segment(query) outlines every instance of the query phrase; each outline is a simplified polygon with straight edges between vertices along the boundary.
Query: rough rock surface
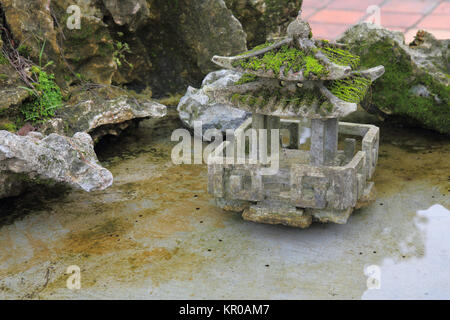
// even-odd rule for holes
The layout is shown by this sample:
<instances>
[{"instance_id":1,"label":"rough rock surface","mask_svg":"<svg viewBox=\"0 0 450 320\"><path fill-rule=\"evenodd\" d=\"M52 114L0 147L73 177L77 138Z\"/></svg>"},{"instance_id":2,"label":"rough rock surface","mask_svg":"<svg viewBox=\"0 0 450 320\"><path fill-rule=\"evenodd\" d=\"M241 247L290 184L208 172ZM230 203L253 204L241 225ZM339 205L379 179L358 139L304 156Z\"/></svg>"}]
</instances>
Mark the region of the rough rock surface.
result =
<instances>
[{"instance_id":1,"label":"rough rock surface","mask_svg":"<svg viewBox=\"0 0 450 320\"><path fill-rule=\"evenodd\" d=\"M206 73L215 69L214 65L211 62L211 57L221 50L221 52L238 53L242 49L246 50L246 37L241 24L233 15L231 11L226 6L223 0L206 0L202 1L194 0L185 0L188 10L184 10L181 14L178 20L179 31L183 38L196 53L197 60L197 64L201 71Z\"/></svg>"},{"instance_id":2,"label":"rough rock surface","mask_svg":"<svg viewBox=\"0 0 450 320\"><path fill-rule=\"evenodd\" d=\"M13 68L6 62L2 63L4 64L0 64L0 112L12 106L21 104L25 99L29 97L29 92L19 86L23 86L17 74Z\"/></svg>"},{"instance_id":3,"label":"rough rock surface","mask_svg":"<svg viewBox=\"0 0 450 320\"><path fill-rule=\"evenodd\" d=\"M95 140L107 134L116 135L122 130L130 125L130 121L139 119L152 118L159 118L163 117L167 114L167 110L166 106L151 100L134 98L122 95L116 98L108 99L99 99L94 97L83 100L74 105L66 105L57 111L56 117L46 122L39 131L46 133L50 133L54 132L70 136L76 132L81 132L90 133Z\"/></svg>"},{"instance_id":4,"label":"rough rock surface","mask_svg":"<svg viewBox=\"0 0 450 320\"><path fill-rule=\"evenodd\" d=\"M448 62L450 58L450 40L437 40L430 34L424 31L419 31L414 41L406 46L402 33L385 29L368 23L362 23L349 29L338 42L349 44L349 49L361 57L361 65L366 66L381 64L385 66L385 75L372 85L372 98L362 105L368 110L379 112L384 117L400 117L410 123L435 130L442 133L450 134L450 66Z\"/></svg>"},{"instance_id":5,"label":"rough rock surface","mask_svg":"<svg viewBox=\"0 0 450 320\"><path fill-rule=\"evenodd\" d=\"M16 131L17 129L15 122L15 107L20 105L30 96L30 92L20 87L23 85L18 75L5 59L0 65L0 130ZM4 58L3 57L0 51L0 58Z\"/></svg>"},{"instance_id":6,"label":"rough rock surface","mask_svg":"<svg viewBox=\"0 0 450 320\"><path fill-rule=\"evenodd\" d=\"M203 130L214 128L224 131L227 129L235 129L241 125L250 115L249 113L226 105L213 102L208 96L204 90L208 89L224 87L233 84L241 78L241 74L233 71L225 70L221 70L208 74L205 78L200 89L189 87L185 96L181 99L177 109L179 113L180 118L185 125L191 128L194 126L194 121L202 121Z\"/></svg>"},{"instance_id":7,"label":"rough rock surface","mask_svg":"<svg viewBox=\"0 0 450 320\"><path fill-rule=\"evenodd\" d=\"M277 37L284 34L289 23L297 16L298 12L301 8L303 0L225 0L227 5L242 24L247 36L247 42L250 48L264 43L267 39Z\"/></svg>"},{"instance_id":8,"label":"rough rock surface","mask_svg":"<svg viewBox=\"0 0 450 320\"><path fill-rule=\"evenodd\" d=\"M134 66L131 68L125 63L118 69L113 78L113 83L128 84L139 89L143 86L150 87L155 95L161 96L169 92L178 93L185 89L188 84L200 84L204 76L215 69L210 61L212 56L218 52L237 52L246 47L246 37L240 23L227 8L222 0L216 0L194 1L190 0L170 1L148 0L149 15L134 32L128 32L116 41L128 43L133 53L126 54L127 60ZM115 21L108 22L111 30L119 30Z\"/></svg>"},{"instance_id":9,"label":"rough rock surface","mask_svg":"<svg viewBox=\"0 0 450 320\"><path fill-rule=\"evenodd\" d=\"M77 73L94 82L107 84L111 83L112 77L117 68L114 58L114 44L106 24L102 21L104 14L96 5L96 1L84 1L58 0L54 1L42 0L29 1L25 0L2 0L0 3L5 15L6 24L10 31L13 38L28 55L37 61L43 47L43 54L41 60L45 62L54 61L52 68L55 72L58 81L61 85L67 81L66 77ZM81 29L69 29L66 22L70 15L65 11L72 5L78 5L81 10Z\"/></svg>"},{"instance_id":10,"label":"rough rock surface","mask_svg":"<svg viewBox=\"0 0 450 320\"><path fill-rule=\"evenodd\" d=\"M149 19L150 11L146 0L103 0L103 3L112 16L114 21L117 25L122 26L127 25L130 31L134 31L145 22L148 17Z\"/></svg>"},{"instance_id":11,"label":"rough rock surface","mask_svg":"<svg viewBox=\"0 0 450 320\"><path fill-rule=\"evenodd\" d=\"M6 131L0 131L0 198L18 195L26 185L37 183L61 183L69 186L87 191L104 190L113 184L113 176L108 170L100 166L94 151L92 138L88 134L82 133L76 133L71 139L57 134L52 134L46 137L38 133L32 133L25 137L22 137Z\"/></svg>"},{"instance_id":12,"label":"rough rock surface","mask_svg":"<svg viewBox=\"0 0 450 320\"><path fill-rule=\"evenodd\" d=\"M82 79L103 84L127 84L140 88L151 87L153 91L161 95L169 92L175 92L193 81L199 81L207 73L215 69L209 59L215 54L230 55L246 50L246 36L241 24L226 6L223 0L194 1L190 0L170 1L148 0L34 0L1 0L0 4L5 16L4 25L8 27L13 38L36 62L43 47L42 62L54 61L52 68L60 85L69 85ZM67 22L72 20L74 13L67 13L67 9L73 5L77 5L81 11L80 29L69 28ZM124 50L124 44L128 44L131 50Z\"/></svg>"}]
</instances>

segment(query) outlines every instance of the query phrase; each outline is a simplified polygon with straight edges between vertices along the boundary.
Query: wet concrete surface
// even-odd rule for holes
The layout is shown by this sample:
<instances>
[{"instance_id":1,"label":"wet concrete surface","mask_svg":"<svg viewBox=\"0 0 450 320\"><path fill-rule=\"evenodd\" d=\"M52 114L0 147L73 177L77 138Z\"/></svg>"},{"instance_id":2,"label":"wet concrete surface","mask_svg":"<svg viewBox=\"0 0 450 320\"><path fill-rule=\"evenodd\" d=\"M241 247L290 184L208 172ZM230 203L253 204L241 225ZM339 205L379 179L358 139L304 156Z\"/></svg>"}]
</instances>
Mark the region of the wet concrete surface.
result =
<instances>
[{"instance_id":1,"label":"wet concrete surface","mask_svg":"<svg viewBox=\"0 0 450 320\"><path fill-rule=\"evenodd\" d=\"M115 185L104 192L87 193L56 188L50 191L36 188L20 198L0 201L0 299L294 299L450 298L450 250L449 245L450 209L450 143L448 138L417 130L383 128L379 164L374 178L378 192L377 200L369 206L355 212L346 225L316 224L306 230L246 222L237 214L226 213L215 207L211 197L206 193L207 169L204 165L173 165L170 160L172 143L168 142L171 132L180 125L171 121L153 130L151 122L145 122L137 130L102 143L97 148L101 161L115 176ZM65 272L71 264L81 268L81 290L69 290L66 285L69 276ZM368 272L374 268L379 271L379 289L368 289Z\"/></svg>"}]
</instances>

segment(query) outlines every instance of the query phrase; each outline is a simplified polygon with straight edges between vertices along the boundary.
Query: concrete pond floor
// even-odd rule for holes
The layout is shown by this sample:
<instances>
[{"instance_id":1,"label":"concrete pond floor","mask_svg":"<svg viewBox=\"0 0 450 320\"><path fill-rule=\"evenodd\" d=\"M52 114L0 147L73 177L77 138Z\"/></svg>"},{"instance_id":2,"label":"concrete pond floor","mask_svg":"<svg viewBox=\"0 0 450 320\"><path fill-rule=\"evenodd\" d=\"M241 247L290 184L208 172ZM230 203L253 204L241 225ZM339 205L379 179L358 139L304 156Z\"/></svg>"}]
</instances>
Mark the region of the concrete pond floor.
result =
<instances>
[{"instance_id":1,"label":"concrete pond floor","mask_svg":"<svg viewBox=\"0 0 450 320\"><path fill-rule=\"evenodd\" d=\"M378 192L377 200L369 206L356 211L346 225L316 224L306 230L246 222L237 214L226 213L215 207L212 198L206 191L207 169L204 165L173 165L170 159L171 149L175 144L169 141L172 130L181 126L169 121L153 130L153 123L146 121L137 129L118 138L107 139L97 147L100 160L115 176L115 185L106 191L90 193L60 189L43 190L38 187L19 198L0 201L0 299L379 299L417 299L450 298L450 200L450 143L448 138L415 129L382 128L379 164L374 179ZM67 267L76 265L81 269L81 290L67 289Z\"/></svg>"}]
</instances>

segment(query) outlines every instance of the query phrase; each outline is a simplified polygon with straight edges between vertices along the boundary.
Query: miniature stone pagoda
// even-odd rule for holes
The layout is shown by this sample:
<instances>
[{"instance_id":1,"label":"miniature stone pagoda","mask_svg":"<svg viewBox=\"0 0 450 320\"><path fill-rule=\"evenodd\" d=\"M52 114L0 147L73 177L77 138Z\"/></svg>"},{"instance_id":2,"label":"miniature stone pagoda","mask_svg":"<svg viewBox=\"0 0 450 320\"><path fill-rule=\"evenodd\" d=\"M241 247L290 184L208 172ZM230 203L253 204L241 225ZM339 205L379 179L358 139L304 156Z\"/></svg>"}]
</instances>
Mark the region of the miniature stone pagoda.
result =
<instances>
[{"instance_id":1,"label":"miniature stone pagoda","mask_svg":"<svg viewBox=\"0 0 450 320\"><path fill-rule=\"evenodd\" d=\"M251 127L255 129L285 129L289 134L290 141L285 149L282 144L279 150L270 150L279 154L280 167L276 175L262 175L263 163L241 163L222 161L209 161L209 192L215 197L217 205L225 210L243 212L243 219L262 223L279 224L305 228L315 221L341 223L346 223L353 210L362 206L374 198L374 184L370 180L374 173L378 158L379 128L374 126L339 122L338 118L346 116L357 110L357 105L365 96L372 82L384 74L384 66L379 66L366 70L358 70L359 58L344 49L344 45L324 40L313 40L310 25L299 17L289 25L286 38L276 43L267 43L243 54L233 57L214 57L213 62L224 68L240 72L244 75L236 84L207 92L214 100L252 113L252 118L241 126L241 132ZM311 121L311 150L300 150L299 129L304 118ZM342 141L343 150L338 150L338 134L362 137L361 151L357 151L357 139L347 138ZM234 147L234 143L224 142L222 148ZM265 142L265 147L271 142Z\"/></svg>"}]
</instances>

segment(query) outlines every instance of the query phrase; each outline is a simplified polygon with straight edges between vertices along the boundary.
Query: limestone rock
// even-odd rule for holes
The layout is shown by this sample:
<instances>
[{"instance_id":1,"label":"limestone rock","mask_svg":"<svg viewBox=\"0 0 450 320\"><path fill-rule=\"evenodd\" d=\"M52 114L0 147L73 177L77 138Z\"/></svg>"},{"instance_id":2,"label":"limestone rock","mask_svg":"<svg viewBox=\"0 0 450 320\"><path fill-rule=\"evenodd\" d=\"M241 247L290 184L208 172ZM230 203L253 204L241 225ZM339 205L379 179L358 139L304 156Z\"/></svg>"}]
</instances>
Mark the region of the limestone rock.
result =
<instances>
[{"instance_id":1,"label":"limestone rock","mask_svg":"<svg viewBox=\"0 0 450 320\"><path fill-rule=\"evenodd\" d=\"M0 62L0 113L4 110L9 108L13 106L20 105L23 101L29 97L29 92L19 86L23 86L23 84L19 78L18 74L15 71L5 59L2 65ZM2 54L0 51L0 55Z\"/></svg>"},{"instance_id":2,"label":"limestone rock","mask_svg":"<svg viewBox=\"0 0 450 320\"><path fill-rule=\"evenodd\" d=\"M15 115L17 112L17 107L21 105L30 95L29 91L26 90L21 87L23 84L15 70L13 69L6 59L1 59L0 66L0 130L16 131L17 130L15 122L16 118ZM0 53L0 58L3 58L1 51Z\"/></svg>"},{"instance_id":3,"label":"limestone rock","mask_svg":"<svg viewBox=\"0 0 450 320\"><path fill-rule=\"evenodd\" d=\"M71 135L77 132L81 132L90 133L95 140L107 134L116 135L122 130L130 125L130 121L139 119L164 117L167 113L167 108L163 105L148 99L138 99L124 95L110 99L101 99L92 97L91 99L81 99L78 103L71 105L67 105L58 110L55 118L45 123L39 131L46 133L56 132L60 134Z\"/></svg>"},{"instance_id":4,"label":"limestone rock","mask_svg":"<svg viewBox=\"0 0 450 320\"><path fill-rule=\"evenodd\" d=\"M38 183L60 183L89 192L97 190L104 190L113 184L113 175L99 164L94 151L92 138L88 134L82 133L76 133L71 139L57 134L52 134L46 137L35 133L24 137L5 131L0 131L0 198L18 195L26 185Z\"/></svg>"},{"instance_id":5,"label":"limestone rock","mask_svg":"<svg viewBox=\"0 0 450 320\"><path fill-rule=\"evenodd\" d=\"M1 4L5 17L6 23L15 41L25 52L29 52L30 56L38 57L42 48L45 39L45 49L43 56L44 61L52 60L55 62L59 61L60 49L57 39L57 32L54 27L54 22L51 14L50 5L50 1L46 0L37 0L33 1L23 0L2 0Z\"/></svg>"},{"instance_id":6,"label":"limestone rock","mask_svg":"<svg viewBox=\"0 0 450 320\"><path fill-rule=\"evenodd\" d=\"M385 66L386 73L372 85L372 98L364 102L363 106L366 110L378 112L384 117L399 117L409 123L438 131L438 132L450 134L450 66L448 62L450 57L450 40L438 40L432 35L424 31L419 31L414 41L410 45L405 44L404 37L402 33L385 29L368 23L362 23L349 29L338 42L346 43L352 52L360 56L362 65L367 66L381 64Z\"/></svg>"},{"instance_id":7,"label":"limestone rock","mask_svg":"<svg viewBox=\"0 0 450 320\"><path fill-rule=\"evenodd\" d=\"M114 52L116 52L115 44L108 25L103 21L106 14L98 5L97 1L88 1L56 0L51 3L52 13L58 18L60 30L57 31L63 34L64 39L60 42L64 60L59 64L65 67L65 74L71 78L76 74L84 79L96 83L107 84L111 84L113 76L117 70L117 64L114 58ZM67 24L67 16L66 9L72 5L79 5L81 12L80 29L69 28Z\"/></svg>"},{"instance_id":8,"label":"limestone rock","mask_svg":"<svg viewBox=\"0 0 450 320\"><path fill-rule=\"evenodd\" d=\"M245 34L240 23L227 8L222 0L190 1L165 1L147 0L148 15L144 17L143 9L136 13L136 20L129 22L128 26L138 23L132 32L128 32L122 37L117 38L114 32L112 36L118 41L128 43L133 53L126 54L126 59L133 67L126 63L119 67L113 78L113 82L120 84L132 83L139 86L149 86L155 94L161 96L169 92L177 93L186 88L187 84L198 83L208 72L216 70L210 60L213 55L219 53L236 53L247 46ZM126 24L126 20L117 18L121 13L116 9L110 11L113 16L113 22L108 22L111 31L115 31L115 25ZM129 3L130 8L134 2L138 8L140 1L120 1L120 5L125 6ZM133 19L134 15L127 15ZM119 1L110 1L115 3Z\"/></svg>"},{"instance_id":9,"label":"limestone rock","mask_svg":"<svg viewBox=\"0 0 450 320\"><path fill-rule=\"evenodd\" d=\"M41 60L45 66L46 62L54 61L48 70L55 74L57 82L63 89L67 89L83 80L103 84L130 84L138 90L148 87L157 95L180 92L190 83L199 83L206 73L216 70L210 60L214 54L231 55L246 50L246 36L241 24L226 6L223 0L196 1L191 0L175 1L143 0L38 0L34 1L22 0L0 0L5 19L0 23L9 29L16 46L20 46L23 52L36 63ZM67 23L73 20L75 13L68 13L67 8L77 5L81 12L80 30ZM126 43L130 50L123 50ZM41 48L44 55L40 58Z\"/></svg>"},{"instance_id":10,"label":"limestone rock","mask_svg":"<svg viewBox=\"0 0 450 320\"><path fill-rule=\"evenodd\" d=\"M5 16L6 23L14 39L27 54L36 61L40 60L46 63L53 60L54 64L51 67L56 75L58 84L62 84L68 79L64 79L78 73L86 79L103 84L110 84L117 66L114 60L114 45L106 24L102 21L104 14L96 5L94 1L53 0L55 1L41 0L32 1L26 0L2 0L1 3ZM73 5L77 5L81 11L81 29L69 29L66 22L69 16L66 9ZM43 57L39 58L42 49Z\"/></svg>"},{"instance_id":11,"label":"limestone rock","mask_svg":"<svg viewBox=\"0 0 450 320\"><path fill-rule=\"evenodd\" d=\"M177 109L179 113L180 118L185 125L191 128L194 126L194 121L202 121L203 130L214 128L224 131L227 129L235 129L241 125L250 115L249 113L226 105L213 102L206 93L205 90L216 88L225 87L233 84L241 78L241 74L233 71L225 70L221 70L208 74L205 78L200 89L189 87L185 96L181 99Z\"/></svg>"},{"instance_id":12,"label":"limestone rock","mask_svg":"<svg viewBox=\"0 0 450 320\"><path fill-rule=\"evenodd\" d=\"M242 0L225 0L227 5L242 24L247 36L247 41L250 48L263 43L270 38L278 37L285 34L288 25L297 15L302 5L302 0Z\"/></svg>"},{"instance_id":13,"label":"limestone rock","mask_svg":"<svg viewBox=\"0 0 450 320\"><path fill-rule=\"evenodd\" d=\"M196 55L197 64L201 71L205 73L209 72L215 69L211 61L212 56L219 53L226 55L236 54L246 47L246 36L239 21L234 17L232 13L226 6L223 0L206 0L202 1L194 0L185 0L185 8L178 19L178 29L186 43L195 51Z\"/></svg>"},{"instance_id":14,"label":"limestone rock","mask_svg":"<svg viewBox=\"0 0 450 320\"><path fill-rule=\"evenodd\" d=\"M142 25L149 16L150 12L146 0L103 0L103 3L112 16L114 20L117 25L122 26L127 25L130 31L134 31L141 25Z\"/></svg>"}]
</instances>

